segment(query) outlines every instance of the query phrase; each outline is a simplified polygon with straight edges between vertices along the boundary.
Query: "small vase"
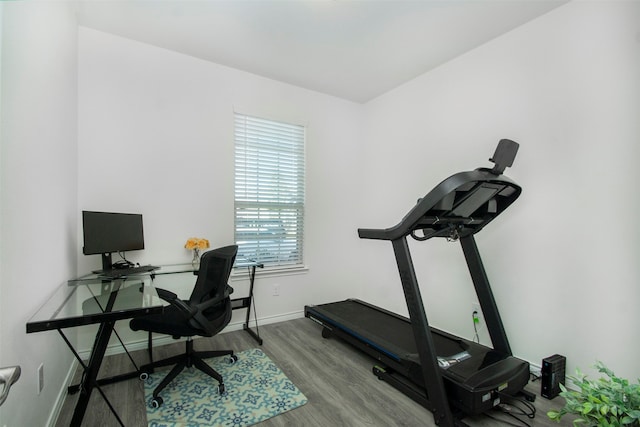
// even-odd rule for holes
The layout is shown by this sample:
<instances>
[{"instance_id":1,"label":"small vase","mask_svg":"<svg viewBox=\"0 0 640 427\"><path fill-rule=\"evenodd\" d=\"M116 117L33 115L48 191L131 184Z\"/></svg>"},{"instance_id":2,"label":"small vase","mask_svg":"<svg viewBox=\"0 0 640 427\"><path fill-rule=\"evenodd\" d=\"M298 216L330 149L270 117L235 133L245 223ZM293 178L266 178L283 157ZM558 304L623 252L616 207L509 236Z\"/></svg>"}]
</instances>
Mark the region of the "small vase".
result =
<instances>
[{"instance_id":1,"label":"small vase","mask_svg":"<svg viewBox=\"0 0 640 427\"><path fill-rule=\"evenodd\" d=\"M194 248L193 251L192 265L194 269L198 269L199 268L200 258L200 251L198 248Z\"/></svg>"}]
</instances>

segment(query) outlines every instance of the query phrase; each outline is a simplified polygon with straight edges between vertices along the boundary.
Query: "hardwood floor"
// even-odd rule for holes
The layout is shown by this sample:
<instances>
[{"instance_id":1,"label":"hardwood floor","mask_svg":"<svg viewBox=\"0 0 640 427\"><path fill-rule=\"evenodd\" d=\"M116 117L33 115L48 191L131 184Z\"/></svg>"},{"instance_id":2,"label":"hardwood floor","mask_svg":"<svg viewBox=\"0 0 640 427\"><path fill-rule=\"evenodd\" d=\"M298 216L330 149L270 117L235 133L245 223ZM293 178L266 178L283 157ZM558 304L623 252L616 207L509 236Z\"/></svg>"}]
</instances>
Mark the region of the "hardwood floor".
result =
<instances>
[{"instance_id":1,"label":"hardwood floor","mask_svg":"<svg viewBox=\"0 0 640 427\"><path fill-rule=\"evenodd\" d=\"M436 426L430 412L384 382L377 379L370 371L375 361L338 339L322 339L321 327L309 319L303 318L260 327L260 334L264 340L262 349L300 389L308 399L308 403L299 408L260 423L260 427L299 426L416 426ZM102 387L126 426L147 426L143 386L138 378ZM236 331L219 335L210 339L197 339L194 346L197 350L230 348L237 352L257 347L257 343L244 331ZM94 392L82 426L118 426L117 421L98 392ZM535 403L537 415L533 420L525 419L530 426L554 426L559 425L546 418L546 412L551 408L563 405L560 397L550 401L539 396ZM105 358L101 376L124 372L132 369L132 365L124 354ZM490 416L507 420L507 424L484 415L464 420L471 426L489 426L526 425L496 412ZM71 418L77 395L68 396L55 426L68 426ZM180 342L154 349L154 358L161 358L182 352L185 344ZM135 362L141 364L146 363L146 351L133 352ZM528 385L529 390L538 394L541 383L535 382ZM563 420L561 426L571 426L570 420Z\"/></svg>"}]
</instances>

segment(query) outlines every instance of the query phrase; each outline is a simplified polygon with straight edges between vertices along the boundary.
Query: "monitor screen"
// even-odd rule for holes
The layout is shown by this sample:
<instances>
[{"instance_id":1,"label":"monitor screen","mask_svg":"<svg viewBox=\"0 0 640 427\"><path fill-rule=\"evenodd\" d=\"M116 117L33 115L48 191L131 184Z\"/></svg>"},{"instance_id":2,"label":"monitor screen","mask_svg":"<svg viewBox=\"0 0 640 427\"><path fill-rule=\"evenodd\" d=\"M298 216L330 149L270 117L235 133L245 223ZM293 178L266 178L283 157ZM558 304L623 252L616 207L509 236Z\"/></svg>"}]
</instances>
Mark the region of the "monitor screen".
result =
<instances>
[{"instance_id":1,"label":"monitor screen","mask_svg":"<svg viewBox=\"0 0 640 427\"><path fill-rule=\"evenodd\" d=\"M141 214L112 213L106 212L83 211L83 235L84 239L83 254L87 255L96 254L103 254L144 249L143 223Z\"/></svg>"}]
</instances>

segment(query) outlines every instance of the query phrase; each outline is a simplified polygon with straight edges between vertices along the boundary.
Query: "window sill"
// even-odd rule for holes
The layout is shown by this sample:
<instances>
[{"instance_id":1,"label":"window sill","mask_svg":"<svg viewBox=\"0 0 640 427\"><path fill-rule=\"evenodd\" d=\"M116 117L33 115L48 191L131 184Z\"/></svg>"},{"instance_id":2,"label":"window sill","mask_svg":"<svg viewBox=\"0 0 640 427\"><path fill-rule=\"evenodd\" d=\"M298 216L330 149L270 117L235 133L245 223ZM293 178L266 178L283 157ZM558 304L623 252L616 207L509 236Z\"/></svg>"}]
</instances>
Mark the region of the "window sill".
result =
<instances>
[{"instance_id":1,"label":"window sill","mask_svg":"<svg viewBox=\"0 0 640 427\"><path fill-rule=\"evenodd\" d=\"M297 266L283 267L274 267L256 268L256 277L259 278L278 277L294 275L305 274L310 270L307 265L298 265ZM231 281L235 281L246 280L249 276L249 269L242 267L233 271L230 278Z\"/></svg>"}]
</instances>

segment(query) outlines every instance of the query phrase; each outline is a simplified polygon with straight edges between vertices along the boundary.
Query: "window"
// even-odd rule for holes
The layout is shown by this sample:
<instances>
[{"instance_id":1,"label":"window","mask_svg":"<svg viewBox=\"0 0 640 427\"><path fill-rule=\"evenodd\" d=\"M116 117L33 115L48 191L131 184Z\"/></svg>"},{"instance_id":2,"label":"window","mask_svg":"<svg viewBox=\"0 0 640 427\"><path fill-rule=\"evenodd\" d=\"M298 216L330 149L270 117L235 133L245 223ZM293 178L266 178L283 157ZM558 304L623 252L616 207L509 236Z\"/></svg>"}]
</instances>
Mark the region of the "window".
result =
<instances>
[{"instance_id":1,"label":"window","mask_svg":"<svg viewBox=\"0 0 640 427\"><path fill-rule=\"evenodd\" d=\"M291 267L303 264L304 186L305 169L304 156L305 126L284 123L235 113L235 240L239 248L236 265L242 265L243 258L263 263L267 267Z\"/></svg>"}]
</instances>

